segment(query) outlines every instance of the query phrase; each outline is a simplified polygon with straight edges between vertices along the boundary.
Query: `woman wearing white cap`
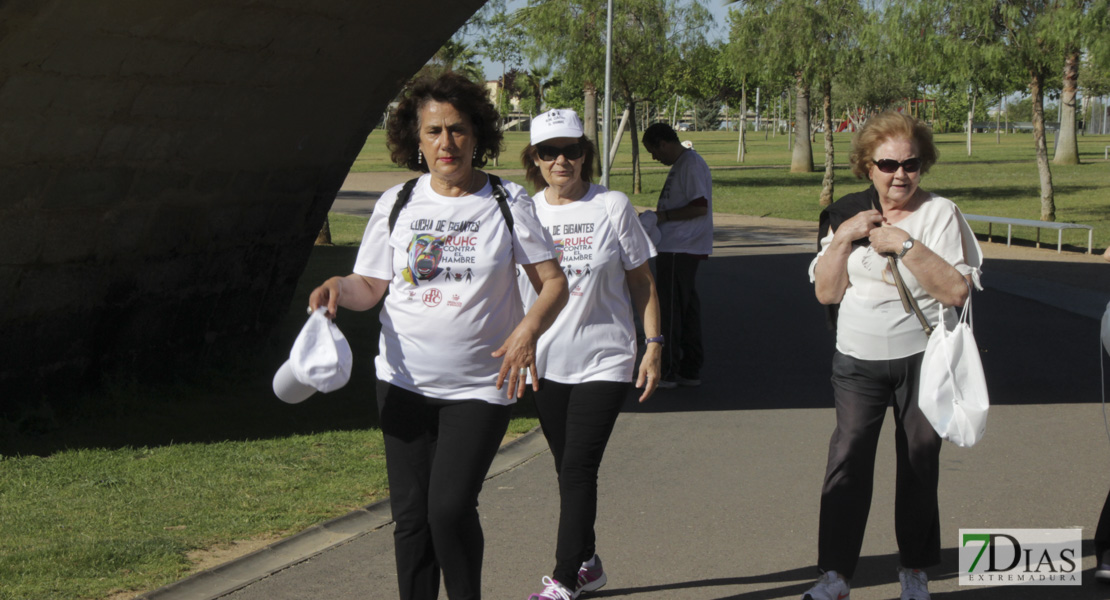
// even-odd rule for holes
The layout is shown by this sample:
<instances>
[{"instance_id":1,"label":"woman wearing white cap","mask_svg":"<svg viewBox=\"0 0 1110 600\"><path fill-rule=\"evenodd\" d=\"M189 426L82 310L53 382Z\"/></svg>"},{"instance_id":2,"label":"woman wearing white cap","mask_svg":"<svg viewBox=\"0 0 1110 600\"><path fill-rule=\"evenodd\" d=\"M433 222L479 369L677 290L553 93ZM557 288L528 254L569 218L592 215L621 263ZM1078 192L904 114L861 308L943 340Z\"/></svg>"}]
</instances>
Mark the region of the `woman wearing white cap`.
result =
<instances>
[{"instance_id":1,"label":"woman wearing white cap","mask_svg":"<svg viewBox=\"0 0 1110 600\"><path fill-rule=\"evenodd\" d=\"M393 518L398 581L401 600L437 600L441 573L450 600L479 600L484 540L477 510L478 493L508 425L511 404L523 394L528 371L536 380L535 353L538 338L550 325L567 298L566 280L555 259L551 240L538 221L530 198L522 187L475 169L500 152L502 138L497 114L484 89L460 76L449 73L435 80L424 80L411 87L390 118L387 139L395 163L425 173L408 184L387 190L378 201L366 229L351 276L331 278L310 295L310 307L326 306L329 317L340 307L364 311L376 305L388 291L381 314L381 336L375 365L380 423L384 438ZM519 298L513 264L526 273L538 297L525 314Z\"/></svg>"},{"instance_id":2,"label":"woman wearing white cap","mask_svg":"<svg viewBox=\"0 0 1110 600\"><path fill-rule=\"evenodd\" d=\"M642 321L647 339L636 382L642 402L652 394L659 380L662 339L657 294L647 261L656 253L626 195L591 183L595 147L583 133L581 121L572 109L554 109L535 118L531 126L531 144L521 153L527 179L537 191L535 198L537 216L555 241L560 263L568 275L571 298L550 329L540 337L536 363L541 378L535 398L541 424L554 458L560 488L560 509L555 568L551 576L542 577L543 591L531 595L529 600L567 600L604 586L607 578L595 549L594 525L597 508L597 476L602 456L634 376L637 344L633 313ZM526 306L537 299L526 279L518 278Z\"/></svg>"}]
</instances>

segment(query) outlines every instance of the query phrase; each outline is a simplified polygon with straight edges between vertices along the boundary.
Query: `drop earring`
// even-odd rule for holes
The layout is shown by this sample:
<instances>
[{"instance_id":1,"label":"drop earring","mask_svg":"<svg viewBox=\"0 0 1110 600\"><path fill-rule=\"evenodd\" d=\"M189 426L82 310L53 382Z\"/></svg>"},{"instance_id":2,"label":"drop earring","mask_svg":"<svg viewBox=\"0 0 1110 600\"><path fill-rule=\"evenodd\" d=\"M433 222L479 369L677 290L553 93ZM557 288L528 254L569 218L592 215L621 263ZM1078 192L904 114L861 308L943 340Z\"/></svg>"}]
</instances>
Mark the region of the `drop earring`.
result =
<instances>
[{"instance_id":1,"label":"drop earring","mask_svg":"<svg viewBox=\"0 0 1110 600\"><path fill-rule=\"evenodd\" d=\"M477 161L479 158L479 149L476 147L474 151L473 158L474 161Z\"/></svg>"},{"instance_id":2,"label":"drop earring","mask_svg":"<svg viewBox=\"0 0 1110 600\"><path fill-rule=\"evenodd\" d=\"M418 151L417 160L417 164L420 165L423 163L423 157L422 153L419 149Z\"/></svg>"}]
</instances>

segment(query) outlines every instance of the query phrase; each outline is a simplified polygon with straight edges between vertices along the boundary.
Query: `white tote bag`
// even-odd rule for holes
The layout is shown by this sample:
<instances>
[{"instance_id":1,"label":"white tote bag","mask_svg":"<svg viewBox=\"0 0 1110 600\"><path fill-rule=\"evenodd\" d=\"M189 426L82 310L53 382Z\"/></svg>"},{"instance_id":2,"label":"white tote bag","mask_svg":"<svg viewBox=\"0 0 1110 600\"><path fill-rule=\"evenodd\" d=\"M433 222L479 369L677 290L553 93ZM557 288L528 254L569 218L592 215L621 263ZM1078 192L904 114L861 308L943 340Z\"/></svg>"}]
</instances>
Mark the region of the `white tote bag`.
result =
<instances>
[{"instance_id":1,"label":"white tote bag","mask_svg":"<svg viewBox=\"0 0 1110 600\"><path fill-rule=\"evenodd\" d=\"M973 335L971 315L971 298L970 293L954 329L947 330L944 311L956 309L944 307L938 303L939 322L928 341L922 363L919 381L918 398L920 409L941 437L961 447L971 447L981 439L985 431L989 403L986 382L978 348Z\"/></svg>"}]
</instances>

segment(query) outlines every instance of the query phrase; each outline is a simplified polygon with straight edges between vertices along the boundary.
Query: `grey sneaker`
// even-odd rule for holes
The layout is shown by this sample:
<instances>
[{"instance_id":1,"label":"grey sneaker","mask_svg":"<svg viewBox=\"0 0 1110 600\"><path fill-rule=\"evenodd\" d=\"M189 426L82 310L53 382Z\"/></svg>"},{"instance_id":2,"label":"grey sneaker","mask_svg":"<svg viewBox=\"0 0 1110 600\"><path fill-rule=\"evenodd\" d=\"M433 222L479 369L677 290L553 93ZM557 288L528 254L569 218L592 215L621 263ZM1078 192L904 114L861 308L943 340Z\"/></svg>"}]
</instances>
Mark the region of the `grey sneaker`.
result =
<instances>
[{"instance_id":1,"label":"grey sneaker","mask_svg":"<svg viewBox=\"0 0 1110 600\"><path fill-rule=\"evenodd\" d=\"M600 556L595 554L591 560L583 563L580 568L577 579L578 584L577 593L590 592L595 591L603 587L607 582L607 575L605 574Z\"/></svg>"},{"instance_id":2,"label":"grey sneaker","mask_svg":"<svg viewBox=\"0 0 1110 600\"><path fill-rule=\"evenodd\" d=\"M678 383L675 376L670 376L664 375L660 380L657 385L658 388L663 389L673 389L677 387Z\"/></svg>"},{"instance_id":3,"label":"grey sneaker","mask_svg":"<svg viewBox=\"0 0 1110 600\"><path fill-rule=\"evenodd\" d=\"M836 571L831 570L824 573L816 582L814 586L803 595L802 600L848 600L850 592L849 585Z\"/></svg>"},{"instance_id":4,"label":"grey sneaker","mask_svg":"<svg viewBox=\"0 0 1110 600\"><path fill-rule=\"evenodd\" d=\"M928 588L928 582L926 572L916 569L911 569L899 567L898 572L902 589L901 600L930 600L931 598Z\"/></svg>"},{"instance_id":5,"label":"grey sneaker","mask_svg":"<svg viewBox=\"0 0 1110 600\"><path fill-rule=\"evenodd\" d=\"M688 387L699 387L702 383L700 378L688 378L678 375L675 378L676 383L681 386Z\"/></svg>"},{"instance_id":6,"label":"grey sneaker","mask_svg":"<svg viewBox=\"0 0 1110 600\"><path fill-rule=\"evenodd\" d=\"M1094 576L1095 580L1105 584L1110 584L1110 550L1109 550L1102 553L1099 566L1096 569Z\"/></svg>"}]
</instances>

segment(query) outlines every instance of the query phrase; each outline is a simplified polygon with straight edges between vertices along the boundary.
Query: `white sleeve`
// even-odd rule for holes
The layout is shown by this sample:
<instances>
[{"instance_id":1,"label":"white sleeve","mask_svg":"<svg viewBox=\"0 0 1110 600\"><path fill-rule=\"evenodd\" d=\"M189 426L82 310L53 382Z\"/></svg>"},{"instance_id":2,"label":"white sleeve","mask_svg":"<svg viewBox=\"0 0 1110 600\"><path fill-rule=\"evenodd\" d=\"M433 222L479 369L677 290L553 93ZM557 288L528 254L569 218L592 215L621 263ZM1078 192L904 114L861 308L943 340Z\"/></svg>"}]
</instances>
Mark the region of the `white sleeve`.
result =
<instances>
[{"instance_id":1,"label":"white sleeve","mask_svg":"<svg viewBox=\"0 0 1110 600\"><path fill-rule=\"evenodd\" d=\"M625 270L635 269L656 255L656 250L643 227L636 212L627 196L623 192L613 191L607 191L605 207L607 215L619 242L622 262Z\"/></svg>"},{"instance_id":2,"label":"white sleeve","mask_svg":"<svg viewBox=\"0 0 1110 600\"><path fill-rule=\"evenodd\" d=\"M522 186L505 182L505 188L511 195L509 204L514 223L512 235L513 241L513 254L515 261L519 264L533 264L555 258L554 242L551 236L541 224L536 213L534 203Z\"/></svg>"},{"instance_id":3,"label":"white sleeve","mask_svg":"<svg viewBox=\"0 0 1110 600\"><path fill-rule=\"evenodd\" d=\"M947 206L936 215L936 221L927 233L925 245L954 267L963 275L970 276L977 289L983 289L980 282L982 259L982 252L973 233L956 205L948 201Z\"/></svg>"},{"instance_id":4,"label":"white sleeve","mask_svg":"<svg viewBox=\"0 0 1110 600\"><path fill-rule=\"evenodd\" d=\"M826 250L831 243L835 234L835 233L830 226L830 230L826 237L820 241L821 250L820 250L811 262L808 269L810 283L815 283L815 268L818 261L825 253Z\"/></svg>"},{"instance_id":5,"label":"white sleeve","mask_svg":"<svg viewBox=\"0 0 1110 600\"><path fill-rule=\"evenodd\" d=\"M712 179L711 172L704 160L698 154L691 159L699 159L691 161L690 168L685 170L683 183L684 187L685 201L687 204L699 198L704 198L708 204L711 200L712 194Z\"/></svg>"},{"instance_id":6,"label":"white sleeve","mask_svg":"<svg viewBox=\"0 0 1110 600\"><path fill-rule=\"evenodd\" d=\"M387 280L391 280L393 276L393 249L391 245L388 218L402 186L398 185L384 192L375 205L374 210L365 230L356 258L353 272L359 275Z\"/></svg>"}]
</instances>

